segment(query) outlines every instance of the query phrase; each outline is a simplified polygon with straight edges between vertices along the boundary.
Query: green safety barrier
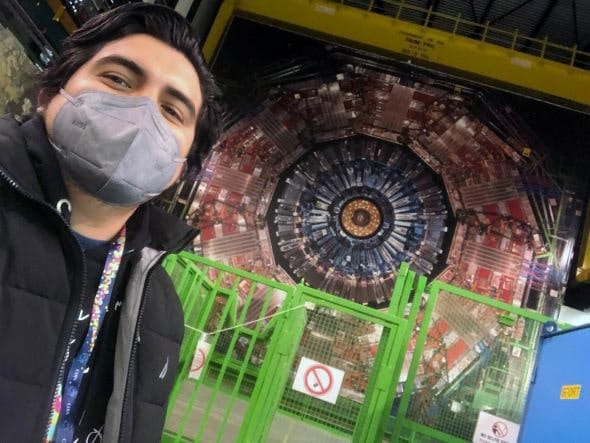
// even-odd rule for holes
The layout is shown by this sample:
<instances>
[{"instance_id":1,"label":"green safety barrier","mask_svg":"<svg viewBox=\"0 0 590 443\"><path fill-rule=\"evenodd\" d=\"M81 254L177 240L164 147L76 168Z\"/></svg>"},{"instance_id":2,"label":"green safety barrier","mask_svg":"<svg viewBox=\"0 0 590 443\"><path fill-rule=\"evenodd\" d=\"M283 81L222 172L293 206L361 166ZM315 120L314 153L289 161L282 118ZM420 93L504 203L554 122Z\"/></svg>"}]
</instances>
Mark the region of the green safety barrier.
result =
<instances>
[{"instance_id":1,"label":"green safety barrier","mask_svg":"<svg viewBox=\"0 0 590 443\"><path fill-rule=\"evenodd\" d=\"M181 350L180 370L170 398L162 442L459 442L470 441L481 409L519 424L521 420L541 327L549 318L436 281L427 288L426 278L417 276L405 263L398 272L389 309L377 310L311 288L303 284L287 285L198 256L184 252L168 258L164 264L178 291L185 314L185 335ZM459 352L461 360L449 370L446 363Z\"/></svg>"},{"instance_id":2,"label":"green safety barrier","mask_svg":"<svg viewBox=\"0 0 590 443\"><path fill-rule=\"evenodd\" d=\"M427 298L413 303L409 321L413 326L414 333L408 345L406 360L410 362L391 434L391 442L471 442L481 410L517 424L521 423L526 399L534 365L539 336L543 324L552 320L533 311L506 304L435 280L428 289ZM448 370L448 360L457 358L458 350L460 355L452 370ZM455 339L445 343L444 333Z\"/></svg>"}]
</instances>

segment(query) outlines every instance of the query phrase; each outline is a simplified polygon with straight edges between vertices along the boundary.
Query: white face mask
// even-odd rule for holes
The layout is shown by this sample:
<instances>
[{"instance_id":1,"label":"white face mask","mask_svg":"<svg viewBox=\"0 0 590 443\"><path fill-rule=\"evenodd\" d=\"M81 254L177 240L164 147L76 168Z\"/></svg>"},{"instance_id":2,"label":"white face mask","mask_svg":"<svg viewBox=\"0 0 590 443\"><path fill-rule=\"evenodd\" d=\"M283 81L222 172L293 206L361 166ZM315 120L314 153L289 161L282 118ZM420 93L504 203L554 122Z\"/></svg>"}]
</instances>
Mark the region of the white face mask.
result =
<instances>
[{"instance_id":1,"label":"white face mask","mask_svg":"<svg viewBox=\"0 0 590 443\"><path fill-rule=\"evenodd\" d=\"M83 92L74 97L61 90L61 94L68 100L58 112L53 125L51 144L56 148L60 161L68 175L86 192L105 203L129 206L140 204L163 192L176 173L178 166L186 160L180 156L179 143L165 122L153 101L147 97L129 97L94 91Z\"/></svg>"}]
</instances>

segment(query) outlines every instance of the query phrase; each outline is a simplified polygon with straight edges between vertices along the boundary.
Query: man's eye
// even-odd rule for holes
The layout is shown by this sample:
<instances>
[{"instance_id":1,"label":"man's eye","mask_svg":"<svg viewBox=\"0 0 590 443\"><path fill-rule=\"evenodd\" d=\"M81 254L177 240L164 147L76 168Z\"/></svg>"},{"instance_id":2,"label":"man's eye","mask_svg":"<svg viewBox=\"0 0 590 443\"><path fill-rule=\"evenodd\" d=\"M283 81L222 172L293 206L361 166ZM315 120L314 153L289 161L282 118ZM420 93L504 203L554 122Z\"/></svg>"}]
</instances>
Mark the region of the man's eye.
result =
<instances>
[{"instance_id":1,"label":"man's eye","mask_svg":"<svg viewBox=\"0 0 590 443\"><path fill-rule=\"evenodd\" d=\"M169 106L165 105L162 105L162 109L169 115L176 120L177 120L180 122L182 122L182 118L180 114L173 108Z\"/></svg>"},{"instance_id":2,"label":"man's eye","mask_svg":"<svg viewBox=\"0 0 590 443\"><path fill-rule=\"evenodd\" d=\"M120 87L125 88L131 88L131 87L127 81L123 78L122 77L115 74L109 74L103 74L103 77Z\"/></svg>"}]
</instances>

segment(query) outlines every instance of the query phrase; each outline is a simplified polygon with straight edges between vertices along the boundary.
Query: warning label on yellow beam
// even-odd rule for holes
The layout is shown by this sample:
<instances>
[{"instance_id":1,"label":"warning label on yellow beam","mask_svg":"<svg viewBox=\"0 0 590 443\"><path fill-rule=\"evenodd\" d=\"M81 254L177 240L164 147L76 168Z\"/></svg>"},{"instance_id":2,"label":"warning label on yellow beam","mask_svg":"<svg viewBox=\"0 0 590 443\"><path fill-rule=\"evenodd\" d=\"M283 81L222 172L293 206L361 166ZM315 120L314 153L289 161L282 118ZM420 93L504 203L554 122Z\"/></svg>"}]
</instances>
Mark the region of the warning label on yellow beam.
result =
<instances>
[{"instance_id":1,"label":"warning label on yellow beam","mask_svg":"<svg viewBox=\"0 0 590 443\"><path fill-rule=\"evenodd\" d=\"M411 57L420 58L424 60L435 60L438 51L446 46L446 40L440 38L436 38L426 35L422 35L418 33L413 33L405 31L400 31L403 38L402 49L402 53Z\"/></svg>"},{"instance_id":2,"label":"warning label on yellow beam","mask_svg":"<svg viewBox=\"0 0 590 443\"><path fill-rule=\"evenodd\" d=\"M562 400L578 400L580 397L581 389L581 385L577 384L579 385L563 385L561 389L560 398Z\"/></svg>"}]
</instances>

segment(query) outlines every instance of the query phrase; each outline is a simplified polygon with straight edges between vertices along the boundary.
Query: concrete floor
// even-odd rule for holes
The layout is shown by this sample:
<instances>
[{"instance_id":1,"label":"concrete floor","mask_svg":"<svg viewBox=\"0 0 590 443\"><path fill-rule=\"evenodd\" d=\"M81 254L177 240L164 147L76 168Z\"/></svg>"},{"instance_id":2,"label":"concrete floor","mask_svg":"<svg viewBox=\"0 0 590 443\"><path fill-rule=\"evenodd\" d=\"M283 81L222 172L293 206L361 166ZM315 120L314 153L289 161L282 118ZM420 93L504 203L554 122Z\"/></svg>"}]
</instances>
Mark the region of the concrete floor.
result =
<instances>
[{"instance_id":1,"label":"concrete floor","mask_svg":"<svg viewBox=\"0 0 590 443\"><path fill-rule=\"evenodd\" d=\"M214 390L207 386L201 385L183 432L188 441L202 443L232 443L236 441L248 403L245 399L235 398L223 433L219 436L219 430L230 401L231 397L224 392L218 391L216 397L199 440L195 440L198 431L206 411L209 406L209 401ZM278 412L275 416L269 434L267 443L344 443L351 442L352 438L335 435L322 429ZM177 398L165 427L165 429L173 434L177 433L194 385L192 382L185 382Z\"/></svg>"}]
</instances>

